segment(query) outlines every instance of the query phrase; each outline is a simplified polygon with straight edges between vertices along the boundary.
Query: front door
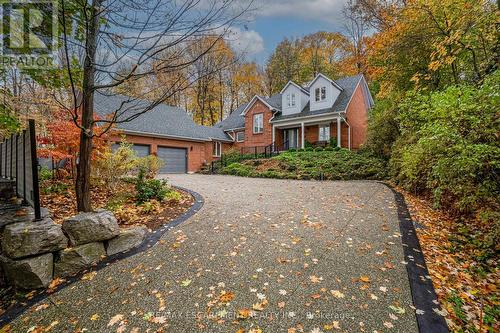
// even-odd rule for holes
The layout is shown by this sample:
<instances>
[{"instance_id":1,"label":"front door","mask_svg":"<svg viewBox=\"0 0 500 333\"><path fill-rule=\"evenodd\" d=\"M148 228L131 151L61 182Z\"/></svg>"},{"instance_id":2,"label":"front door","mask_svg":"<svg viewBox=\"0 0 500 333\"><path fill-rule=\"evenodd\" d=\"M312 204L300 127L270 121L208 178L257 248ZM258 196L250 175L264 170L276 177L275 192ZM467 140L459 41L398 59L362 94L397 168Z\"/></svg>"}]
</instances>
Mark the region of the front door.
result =
<instances>
[{"instance_id":1,"label":"front door","mask_svg":"<svg viewBox=\"0 0 500 333\"><path fill-rule=\"evenodd\" d=\"M288 149L294 149L298 148L298 128L293 128L295 129L286 129L284 132L284 141L288 143Z\"/></svg>"}]
</instances>

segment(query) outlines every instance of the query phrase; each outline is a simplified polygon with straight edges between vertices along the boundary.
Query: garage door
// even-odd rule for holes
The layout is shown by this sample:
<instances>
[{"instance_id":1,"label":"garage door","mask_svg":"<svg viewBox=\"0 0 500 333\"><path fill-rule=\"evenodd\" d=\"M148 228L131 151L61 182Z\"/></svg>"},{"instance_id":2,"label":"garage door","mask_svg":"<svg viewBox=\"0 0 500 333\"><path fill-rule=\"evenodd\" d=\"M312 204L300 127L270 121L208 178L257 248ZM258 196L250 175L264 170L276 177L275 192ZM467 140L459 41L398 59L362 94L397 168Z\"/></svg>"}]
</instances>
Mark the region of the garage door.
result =
<instances>
[{"instance_id":1,"label":"garage door","mask_svg":"<svg viewBox=\"0 0 500 333\"><path fill-rule=\"evenodd\" d=\"M149 155L150 155L150 146L148 145L141 145L133 144L132 147L138 157L145 157Z\"/></svg>"},{"instance_id":2,"label":"garage door","mask_svg":"<svg viewBox=\"0 0 500 333\"><path fill-rule=\"evenodd\" d=\"M157 155L160 159L164 161L165 164L160 171L160 173L187 173L187 150L183 148L158 147Z\"/></svg>"},{"instance_id":3,"label":"garage door","mask_svg":"<svg viewBox=\"0 0 500 333\"><path fill-rule=\"evenodd\" d=\"M150 155L150 147L149 145L145 145L133 144L131 148L133 149L138 157L145 157L149 155ZM119 148L120 144L116 143L115 142L112 146L112 150L115 151Z\"/></svg>"}]
</instances>

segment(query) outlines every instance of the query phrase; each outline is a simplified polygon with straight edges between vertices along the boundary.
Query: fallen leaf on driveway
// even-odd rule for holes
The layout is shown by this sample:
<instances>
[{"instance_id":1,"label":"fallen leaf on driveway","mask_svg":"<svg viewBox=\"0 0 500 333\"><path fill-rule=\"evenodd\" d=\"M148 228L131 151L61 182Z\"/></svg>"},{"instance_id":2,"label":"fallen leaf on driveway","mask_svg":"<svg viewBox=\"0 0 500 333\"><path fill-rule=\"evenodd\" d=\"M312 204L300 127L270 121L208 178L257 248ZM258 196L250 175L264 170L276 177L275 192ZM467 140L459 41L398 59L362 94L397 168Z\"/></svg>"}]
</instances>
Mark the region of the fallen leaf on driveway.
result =
<instances>
[{"instance_id":1,"label":"fallen leaf on driveway","mask_svg":"<svg viewBox=\"0 0 500 333\"><path fill-rule=\"evenodd\" d=\"M111 327L113 326L124 318L125 317L121 314L116 314L118 315L113 316L110 320L107 325L107 327Z\"/></svg>"}]
</instances>

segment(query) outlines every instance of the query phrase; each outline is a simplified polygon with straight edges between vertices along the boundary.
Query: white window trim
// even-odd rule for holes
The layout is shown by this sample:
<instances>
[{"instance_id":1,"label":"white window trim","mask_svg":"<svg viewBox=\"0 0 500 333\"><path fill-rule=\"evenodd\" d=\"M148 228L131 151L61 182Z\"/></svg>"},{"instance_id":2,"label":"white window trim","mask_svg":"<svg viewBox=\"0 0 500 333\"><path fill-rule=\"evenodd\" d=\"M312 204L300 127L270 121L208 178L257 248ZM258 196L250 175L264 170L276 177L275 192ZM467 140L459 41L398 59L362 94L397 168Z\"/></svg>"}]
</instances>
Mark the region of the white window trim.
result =
<instances>
[{"instance_id":1,"label":"white window trim","mask_svg":"<svg viewBox=\"0 0 500 333\"><path fill-rule=\"evenodd\" d=\"M255 134L259 134L263 133L264 129L264 120L263 113L253 114L253 133ZM262 119L261 124L256 124L256 120L258 116ZM261 125L261 127L258 127L258 125ZM256 132L256 128L258 129Z\"/></svg>"},{"instance_id":2,"label":"white window trim","mask_svg":"<svg viewBox=\"0 0 500 333\"><path fill-rule=\"evenodd\" d=\"M222 150L222 146L221 142L215 141L214 142L215 152L213 153L213 157L221 157Z\"/></svg>"},{"instance_id":3,"label":"white window trim","mask_svg":"<svg viewBox=\"0 0 500 333\"><path fill-rule=\"evenodd\" d=\"M326 86L323 86L315 88L315 95L314 93L315 102L319 103L327 100L327 91ZM324 91L324 97L323 94L323 89ZM317 93L319 94L316 94Z\"/></svg>"},{"instance_id":4,"label":"white window trim","mask_svg":"<svg viewBox=\"0 0 500 333\"><path fill-rule=\"evenodd\" d=\"M295 107L296 105L296 95L295 93L291 93L291 107Z\"/></svg>"},{"instance_id":5,"label":"white window trim","mask_svg":"<svg viewBox=\"0 0 500 333\"><path fill-rule=\"evenodd\" d=\"M331 131L330 125L319 125L318 130L318 141L322 142L326 142L330 140L331 136L330 129ZM328 128L328 135L326 139L323 138L322 140L321 135L321 129L323 128Z\"/></svg>"},{"instance_id":6,"label":"white window trim","mask_svg":"<svg viewBox=\"0 0 500 333\"><path fill-rule=\"evenodd\" d=\"M244 142L244 140L245 132L243 131L239 131L241 132L236 132L235 136L236 142ZM243 139L241 140L238 139L238 135L240 134L243 134Z\"/></svg>"}]
</instances>

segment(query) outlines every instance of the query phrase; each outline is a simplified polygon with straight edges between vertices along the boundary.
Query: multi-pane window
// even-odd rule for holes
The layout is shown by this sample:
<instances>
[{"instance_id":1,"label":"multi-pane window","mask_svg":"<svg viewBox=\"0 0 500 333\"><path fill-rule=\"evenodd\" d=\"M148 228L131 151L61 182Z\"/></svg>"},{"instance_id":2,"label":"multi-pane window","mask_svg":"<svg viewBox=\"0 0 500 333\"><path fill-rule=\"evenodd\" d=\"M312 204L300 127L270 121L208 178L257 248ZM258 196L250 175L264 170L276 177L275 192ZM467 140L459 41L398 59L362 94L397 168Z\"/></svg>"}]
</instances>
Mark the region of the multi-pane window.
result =
<instances>
[{"instance_id":1,"label":"multi-pane window","mask_svg":"<svg viewBox=\"0 0 500 333\"><path fill-rule=\"evenodd\" d=\"M237 132L236 135L236 141L239 142L243 142L244 140L245 135L244 131L239 131L241 132Z\"/></svg>"},{"instance_id":2,"label":"multi-pane window","mask_svg":"<svg viewBox=\"0 0 500 333\"><path fill-rule=\"evenodd\" d=\"M322 87L320 88L316 88L315 91L315 101L317 102L322 101L326 99L326 87Z\"/></svg>"},{"instance_id":3,"label":"multi-pane window","mask_svg":"<svg viewBox=\"0 0 500 333\"><path fill-rule=\"evenodd\" d=\"M220 157L221 155L221 149L222 151L221 143L216 141L214 142L213 143L213 156L216 157Z\"/></svg>"},{"instance_id":4,"label":"multi-pane window","mask_svg":"<svg viewBox=\"0 0 500 333\"><path fill-rule=\"evenodd\" d=\"M321 125L323 126L319 126L319 141L329 141L330 139L330 126L328 125Z\"/></svg>"},{"instance_id":5,"label":"multi-pane window","mask_svg":"<svg viewBox=\"0 0 500 333\"><path fill-rule=\"evenodd\" d=\"M295 93L287 93L286 96L286 102L287 107L294 107L296 104L296 97Z\"/></svg>"},{"instance_id":6,"label":"multi-pane window","mask_svg":"<svg viewBox=\"0 0 500 333\"><path fill-rule=\"evenodd\" d=\"M258 114L255 114L253 118L253 131L255 134L264 132L263 131L263 114L262 113Z\"/></svg>"}]
</instances>

